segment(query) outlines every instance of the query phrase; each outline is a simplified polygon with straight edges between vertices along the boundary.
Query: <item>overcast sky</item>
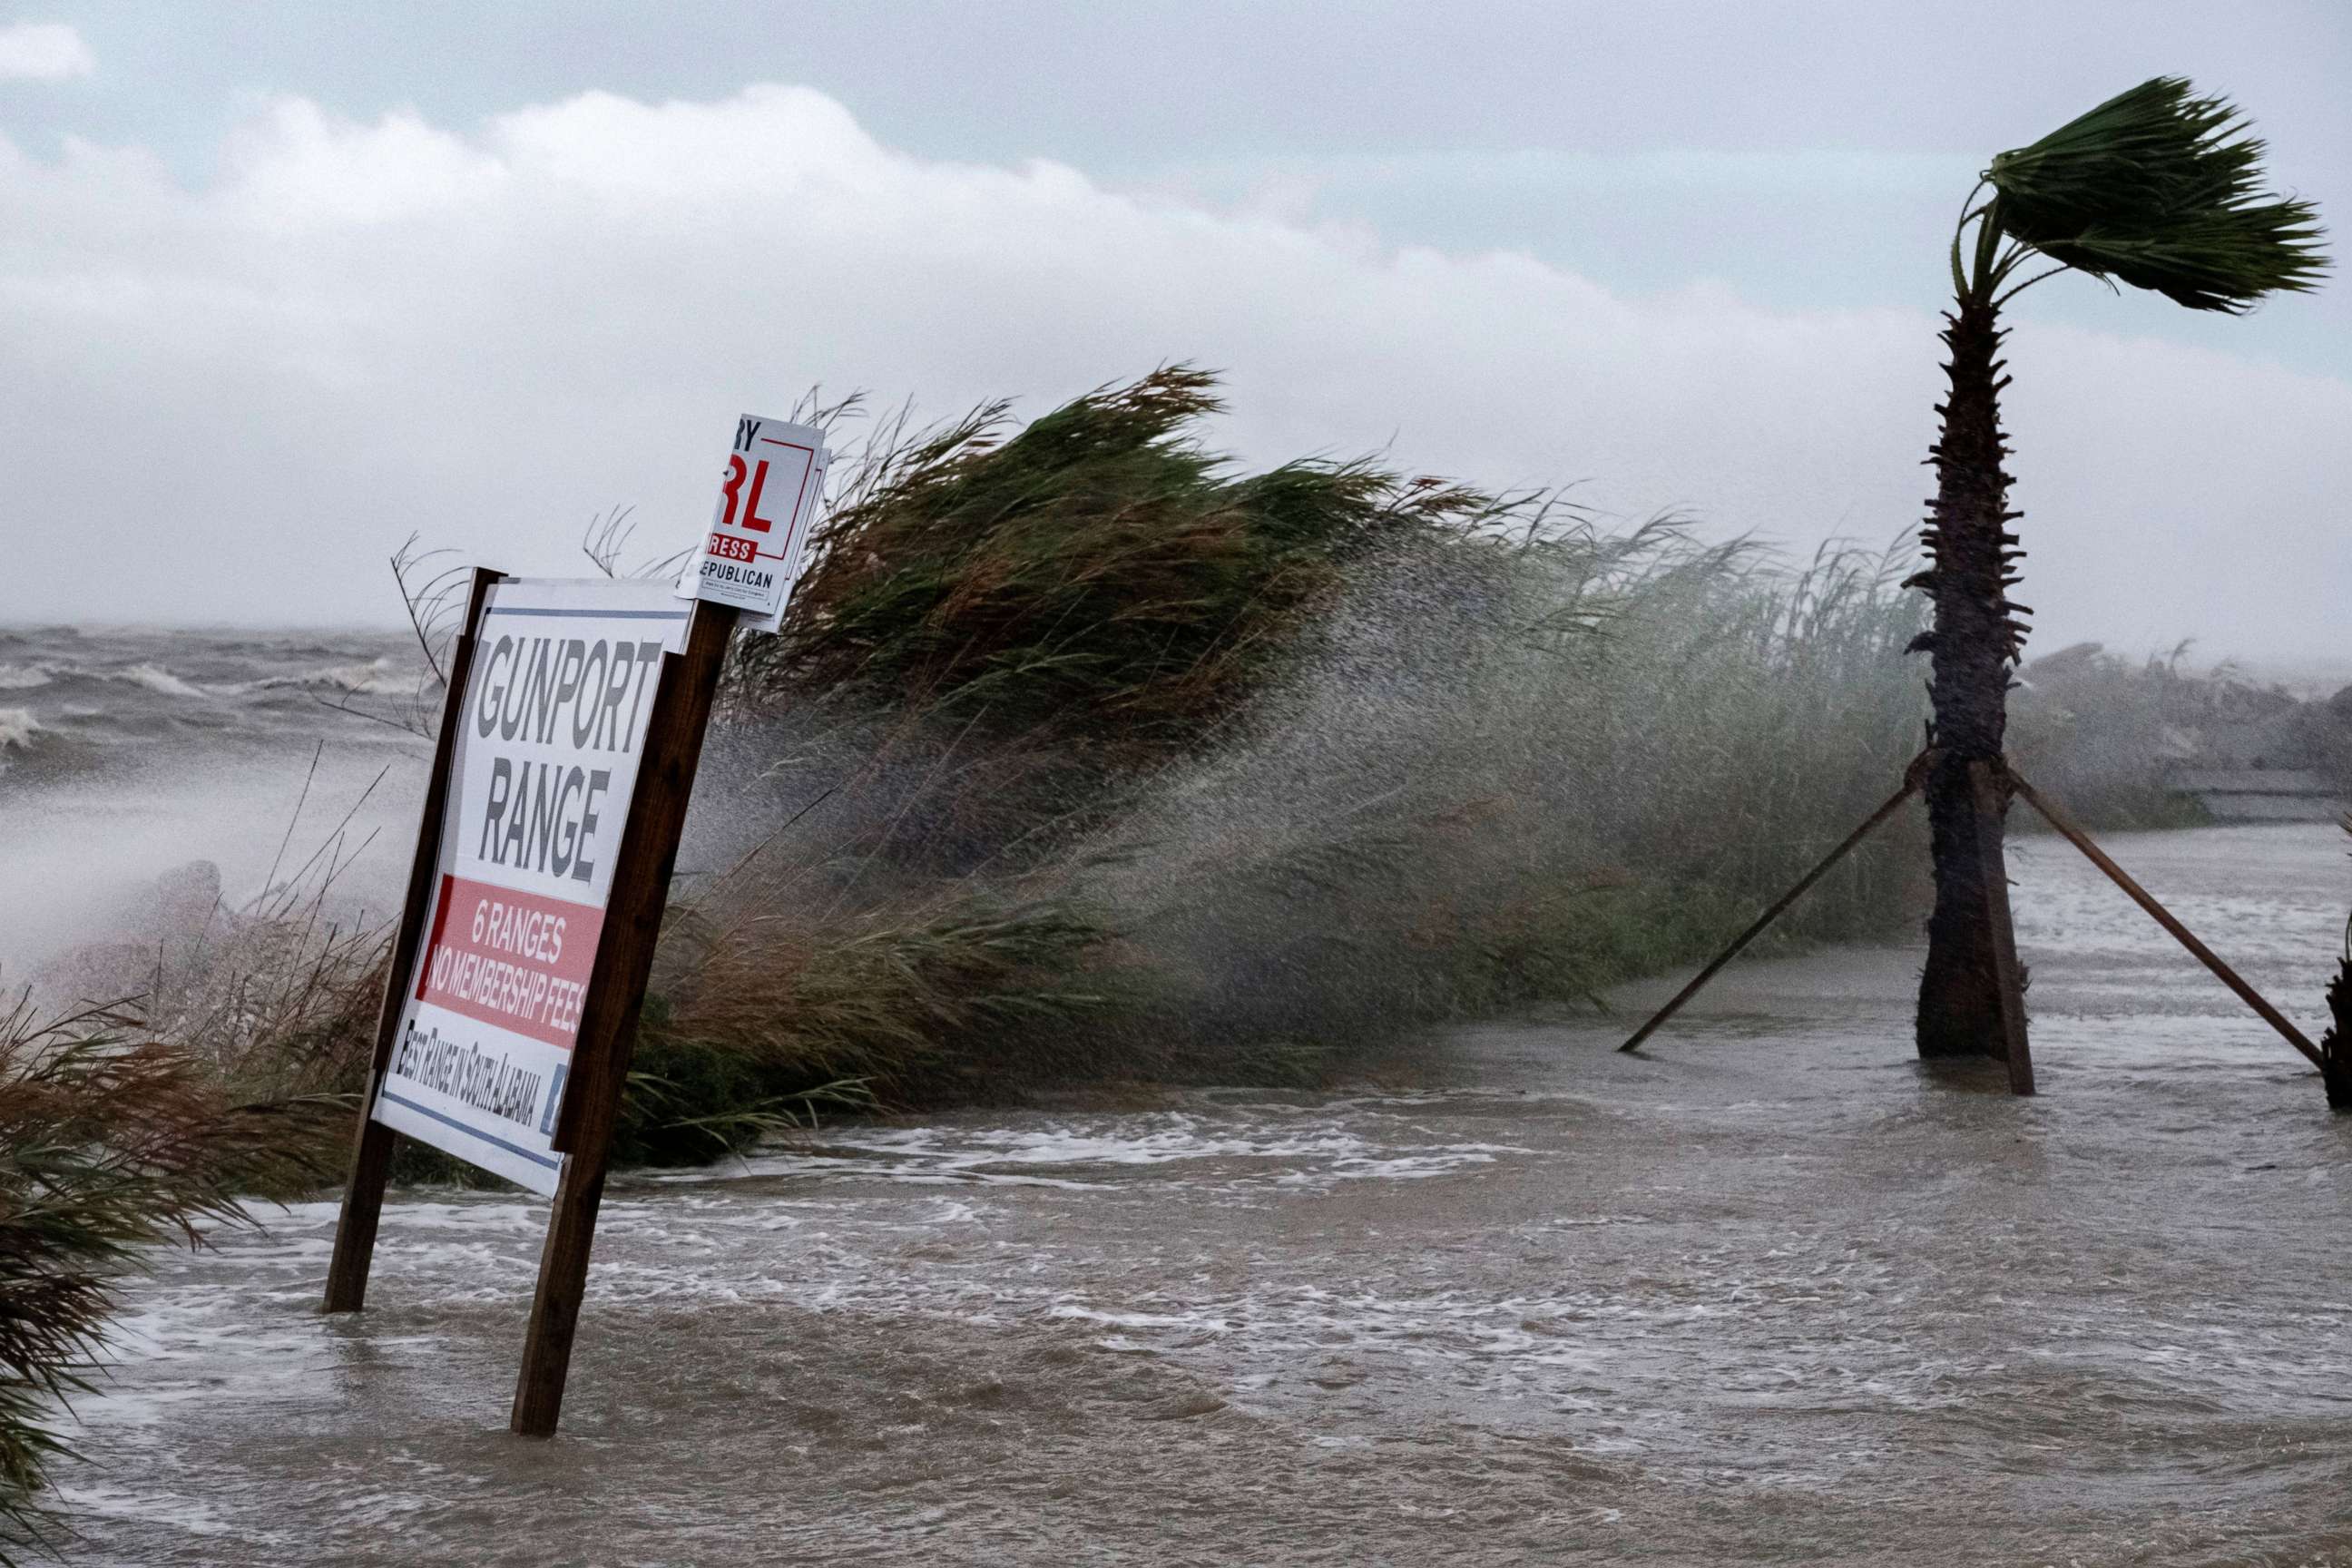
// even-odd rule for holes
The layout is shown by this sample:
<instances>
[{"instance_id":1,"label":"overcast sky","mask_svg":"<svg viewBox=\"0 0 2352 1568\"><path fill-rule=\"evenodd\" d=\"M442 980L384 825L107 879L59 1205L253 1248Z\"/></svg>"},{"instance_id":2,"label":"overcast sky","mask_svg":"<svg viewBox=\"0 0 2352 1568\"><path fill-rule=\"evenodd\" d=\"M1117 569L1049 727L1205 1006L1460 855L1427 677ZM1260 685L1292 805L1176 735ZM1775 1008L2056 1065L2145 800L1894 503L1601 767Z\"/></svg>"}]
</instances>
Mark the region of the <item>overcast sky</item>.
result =
<instances>
[{"instance_id":1,"label":"overcast sky","mask_svg":"<svg viewBox=\"0 0 2352 1568\"><path fill-rule=\"evenodd\" d=\"M782 413L808 384L865 388L941 416L998 393L1045 403L1181 358L1227 370L1234 411L1217 436L1248 460L1385 449L1395 463L1500 486L1563 481L1622 519L1671 508L1804 552L1831 536L1885 545L1915 527L1927 486L1946 240L1979 167L2147 75L2179 72L2240 100L2272 140L2274 178L2340 218L2352 196L2352 25L2336 5L1094 5L44 4L0 4L0 619L314 622L394 615L383 558L412 530L511 571L571 572L590 515L634 503L650 543L691 542L737 412ZM2326 661L2352 657L2352 284L2228 321L2069 278L2035 289L2016 310L2010 414L2041 650L2083 637L2142 648L2194 636L2208 655Z\"/></svg>"}]
</instances>

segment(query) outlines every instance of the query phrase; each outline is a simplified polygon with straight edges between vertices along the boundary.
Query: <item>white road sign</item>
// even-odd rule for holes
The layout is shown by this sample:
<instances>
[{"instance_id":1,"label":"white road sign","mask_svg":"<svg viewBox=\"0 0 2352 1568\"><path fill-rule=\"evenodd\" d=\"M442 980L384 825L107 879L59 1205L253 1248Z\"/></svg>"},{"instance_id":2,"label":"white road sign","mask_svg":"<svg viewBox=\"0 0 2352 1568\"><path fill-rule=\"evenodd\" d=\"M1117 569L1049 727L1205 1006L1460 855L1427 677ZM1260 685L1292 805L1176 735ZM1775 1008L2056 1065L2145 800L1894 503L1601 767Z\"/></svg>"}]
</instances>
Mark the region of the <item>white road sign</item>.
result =
<instances>
[{"instance_id":1,"label":"white road sign","mask_svg":"<svg viewBox=\"0 0 2352 1568\"><path fill-rule=\"evenodd\" d=\"M814 427L746 415L739 418L710 530L677 588L680 595L737 606L746 612L746 624L755 629L775 630L796 577L823 490L828 458L822 432Z\"/></svg>"},{"instance_id":2,"label":"white road sign","mask_svg":"<svg viewBox=\"0 0 2352 1568\"><path fill-rule=\"evenodd\" d=\"M563 1158L550 1148L665 653L681 649L690 611L666 582L512 580L492 586L482 616L456 742L429 923L405 992L396 1045L371 1111L376 1121L542 1194L553 1194Z\"/></svg>"}]
</instances>

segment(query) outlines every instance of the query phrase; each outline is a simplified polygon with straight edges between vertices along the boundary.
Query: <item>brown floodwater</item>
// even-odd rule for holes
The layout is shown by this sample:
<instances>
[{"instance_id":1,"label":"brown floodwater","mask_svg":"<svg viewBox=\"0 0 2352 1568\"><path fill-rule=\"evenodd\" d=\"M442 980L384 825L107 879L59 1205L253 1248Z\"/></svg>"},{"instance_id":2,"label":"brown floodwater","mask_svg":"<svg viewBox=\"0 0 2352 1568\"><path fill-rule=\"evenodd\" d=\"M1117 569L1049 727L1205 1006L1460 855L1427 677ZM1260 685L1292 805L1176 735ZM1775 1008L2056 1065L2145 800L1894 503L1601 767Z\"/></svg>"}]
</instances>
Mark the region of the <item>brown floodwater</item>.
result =
<instances>
[{"instance_id":1,"label":"brown floodwater","mask_svg":"<svg viewBox=\"0 0 2352 1568\"><path fill-rule=\"evenodd\" d=\"M2352 1563L2352 1119L2333 1118L2306 1064L2057 841L2029 839L2014 858L2042 1097L2014 1101L1982 1074L1935 1077L1912 1059L1906 1017L1916 951L1851 948L1738 967L1635 1059L1610 1048L1670 981L1624 990L1614 1019L1526 1020L1454 1032L1380 1084L1320 1096L1203 1090L1135 1107L990 1111L849 1128L721 1169L618 1183L609 1198L561 1437L529 1443L504 1427L545 1208L518 1197L407 1193L387 1209L367 1313L317 1317L334 1208L305 1205L199 1255L166 1255L131 1292L119 1369L81 1416L62 1501L82 1531L68 1558L99 1563ZM2284 826L2115 837L2116 856L2313 1033L2352 888L2340 833Z\"/></svg>"}]
</instances>

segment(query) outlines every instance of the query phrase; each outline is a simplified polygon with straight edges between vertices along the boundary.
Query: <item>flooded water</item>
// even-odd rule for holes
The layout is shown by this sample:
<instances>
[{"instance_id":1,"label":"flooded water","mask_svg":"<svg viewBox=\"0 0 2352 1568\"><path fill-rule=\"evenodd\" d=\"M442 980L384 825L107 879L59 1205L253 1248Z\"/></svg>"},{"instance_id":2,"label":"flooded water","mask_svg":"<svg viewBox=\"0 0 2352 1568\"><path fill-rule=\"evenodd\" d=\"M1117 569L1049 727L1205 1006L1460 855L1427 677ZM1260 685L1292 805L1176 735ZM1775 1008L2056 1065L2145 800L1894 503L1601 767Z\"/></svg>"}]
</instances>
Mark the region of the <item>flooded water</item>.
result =
<instances>
[{"instance_id":1,"label":"flooded water","mask_svg":"<svg viewBox=\"0 0 2352 1568\"><path fill-rule=\"evenodd\" d=\"M528 1443L504 1430L544 1211L537 1201L410 1194L388 1209L367 1313L316 1317L334 1209L309 1205L198 1256L171 1255L134 1292L121 1369L84 1416L66 1496L86 1563L2334 1563L2352 1560L2352 1119L2332 1118L2305 1063L2055 840L2016 851L2042 1097L2013 1101L1986 1077L1932 1078L1912 1060L1906 1021L1916 952L1854 949L1738 968L1635 1059L1611 1049L1665 981L1622 993L1618 1020L1528 1021L1457 1032L1371 1086L1320 1097L1201 1091L1139 1106L980 1113L852 1129L725 1169L619 1184L609 1198L561 1437ZM2340 833L2282 826L2115 837L2117 857L2315 1034L2320 993L2352 891Z\"/></svg>"}]
</instances>

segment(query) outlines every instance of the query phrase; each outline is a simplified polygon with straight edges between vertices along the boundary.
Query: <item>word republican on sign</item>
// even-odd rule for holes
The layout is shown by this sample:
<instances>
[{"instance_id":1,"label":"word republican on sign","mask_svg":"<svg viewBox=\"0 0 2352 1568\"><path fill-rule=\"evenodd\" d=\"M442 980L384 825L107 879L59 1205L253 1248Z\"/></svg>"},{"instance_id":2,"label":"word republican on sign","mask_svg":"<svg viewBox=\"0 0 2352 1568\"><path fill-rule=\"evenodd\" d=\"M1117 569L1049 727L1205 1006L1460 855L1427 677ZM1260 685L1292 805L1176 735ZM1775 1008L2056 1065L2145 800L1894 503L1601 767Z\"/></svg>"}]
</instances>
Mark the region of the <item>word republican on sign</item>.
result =
<instances>
[{"instance_id":1,"label":"word republican on sign","mask_svg":"<svg viewBox=\"0 0 2352 1568\"><path fill-rule=\"evenodd\" d=\"M806 426L747 415L739 418L710 530L678 589L680 595L734 605L745 613L744 624L752 630L774 631L780 624L785 601L801 568L809 531L822 494L829 458L821 431Z\"/></svg>"},{"instance_id":2,"label":"word republican on sign","mask_svg":"<svg viewBox=\"0 0 2352 1568\"><path fill-rule=\"evenodd\" d=\"M612 868L635 781L664 656L680 649L690 611L660 582L512 580L492 586L485 602L457 725L429 918L402 1003L393 1050L372 1105L375 1121L546 1195L554 1193L562 1158L551 1144L611 887Z\"/></svg>"}]
</instances>

